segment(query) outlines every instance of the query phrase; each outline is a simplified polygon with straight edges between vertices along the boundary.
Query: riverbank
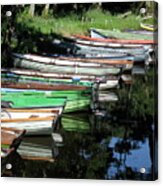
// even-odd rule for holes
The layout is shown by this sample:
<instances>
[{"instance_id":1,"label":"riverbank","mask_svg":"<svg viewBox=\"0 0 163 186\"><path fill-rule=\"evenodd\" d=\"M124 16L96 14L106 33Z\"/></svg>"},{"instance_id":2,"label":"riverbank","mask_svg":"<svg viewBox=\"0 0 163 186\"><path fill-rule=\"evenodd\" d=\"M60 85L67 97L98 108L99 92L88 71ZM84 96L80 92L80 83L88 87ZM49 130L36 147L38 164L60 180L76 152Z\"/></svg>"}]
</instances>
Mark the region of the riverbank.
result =
<instances>
[{"instance_id":1,"label":"riverbank","mask_svg":"<svg viewBox=\"0 0 163 186\"><path fill-rule=\"evenodd\" d=\"M57 33L58 34L64 35L81 34L88 34L88 31L91 27L96 28L106 29L113 30L124 30L129 28L132 29L140 29L140 27L141 17L137 15L133 14L129 14L128 16L123 16L123 14L113 15L111 14L107 11L103 11L100 9L92 9L88 11L82 14L83 15L76 13L69 13L71 14L65 16L61 16L49 14L48 17L40 16L36 15L33 17L29 16L27 12L23 12L19 17L18 15L18 23L22 23L29 27L39 31L43 34Z\"/></svg>"}]
</instances>

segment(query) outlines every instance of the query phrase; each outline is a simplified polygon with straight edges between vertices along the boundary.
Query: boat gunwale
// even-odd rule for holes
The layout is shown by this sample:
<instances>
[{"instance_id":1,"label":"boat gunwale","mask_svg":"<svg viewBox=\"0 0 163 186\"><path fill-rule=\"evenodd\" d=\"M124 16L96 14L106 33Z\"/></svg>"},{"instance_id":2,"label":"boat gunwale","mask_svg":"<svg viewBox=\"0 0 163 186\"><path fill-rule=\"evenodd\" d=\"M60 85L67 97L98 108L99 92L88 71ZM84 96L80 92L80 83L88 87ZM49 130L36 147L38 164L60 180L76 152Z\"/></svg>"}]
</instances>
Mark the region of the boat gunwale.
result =
<instances>
[{"instance_id":1,"label":"boat gunwale","mask_svg":"<svg viewBox=\"0 0 163 186\"><path fill-rule=\"evenodd\" d=\"M47 121L56 120L58 116L49 116L45 117L38 117L24 118L18 118L14 119L16 118L12 119L1 119L2 124L3 123L18 122L28 122L43 121Z\"/></svg>"}]
</instances>

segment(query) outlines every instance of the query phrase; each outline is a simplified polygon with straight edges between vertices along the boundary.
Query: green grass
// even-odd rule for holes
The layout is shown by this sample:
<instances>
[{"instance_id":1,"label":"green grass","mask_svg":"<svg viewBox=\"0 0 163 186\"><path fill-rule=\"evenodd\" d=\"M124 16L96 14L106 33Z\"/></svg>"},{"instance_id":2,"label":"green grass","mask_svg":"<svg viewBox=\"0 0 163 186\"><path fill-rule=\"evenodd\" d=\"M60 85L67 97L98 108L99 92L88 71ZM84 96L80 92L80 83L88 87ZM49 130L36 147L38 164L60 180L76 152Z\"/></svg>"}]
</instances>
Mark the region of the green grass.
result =
<instances>
[{"instance_id":1,"label":"green grass","mask_svg":"<svg viewBox=\"0 0 163 186\"><path fill-rule=\"evenodd\" d=\"M34 29L39 30L44 34L49 34L52 32L63 35L80 34L88 34L88 30L92 27L96 28L109 29L114 30L112 29L117 29L121 30L126 29L140 29L141 18L135 15L129 15L128 17L124 18L123 19L118 16L120 15L114 16L109 13L110 12L105 12L99 9L93 9L88 11L84 14L85 15L80 16L76 14L73 14L62 17L50 16L46 18L39 16L34 16L33 18L29 17L26 13L20 15L17 21L24 24L29 27Z\"/></svg>"}]
</instances>

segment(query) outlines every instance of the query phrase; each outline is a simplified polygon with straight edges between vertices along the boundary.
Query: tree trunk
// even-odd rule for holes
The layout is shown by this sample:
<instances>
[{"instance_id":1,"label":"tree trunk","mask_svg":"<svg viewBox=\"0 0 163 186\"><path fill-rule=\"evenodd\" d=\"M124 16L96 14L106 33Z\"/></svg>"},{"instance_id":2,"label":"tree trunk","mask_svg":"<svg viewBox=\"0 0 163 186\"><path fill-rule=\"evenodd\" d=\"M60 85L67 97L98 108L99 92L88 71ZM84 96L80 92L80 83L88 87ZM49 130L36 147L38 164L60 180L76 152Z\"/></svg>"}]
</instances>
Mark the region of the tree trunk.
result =
<instances>
[{"instance_id":1,"label":"tree trunk","mask_svg":"<svg viewBox=\"0 0 163 186\"><path fill-rule=\"evenodd\" d=\"M42 15L47 16L49 11L50 4L46 4L44 9L42 13Z\"/></svg>"},{"instance_id":2,"label":"tree trunk","mask_svg":"<svg viewBox=\"0 0 163 186\"><path fill-rule=\"evenodd\" d=\"M33 17L34 16L35 8L35 4L31 4L29 10L29 15Z\"/></svg>"}]
</instances>

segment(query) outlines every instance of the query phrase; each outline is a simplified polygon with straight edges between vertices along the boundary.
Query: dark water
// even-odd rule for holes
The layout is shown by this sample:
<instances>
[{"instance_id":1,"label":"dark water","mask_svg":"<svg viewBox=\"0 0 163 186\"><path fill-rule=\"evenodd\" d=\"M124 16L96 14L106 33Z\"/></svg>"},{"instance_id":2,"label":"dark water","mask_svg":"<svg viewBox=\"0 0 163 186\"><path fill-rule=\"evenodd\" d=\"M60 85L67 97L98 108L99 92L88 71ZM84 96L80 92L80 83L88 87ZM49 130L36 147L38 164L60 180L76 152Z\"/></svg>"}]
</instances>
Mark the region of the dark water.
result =
<instances>
[{"instance_id":1,"label":"dark water","mask_svg":"<svg viewBox=\"0 0 163 186\"><path fill-rule=\"evenodd\" d=\"M115 103L108 103L102 104L103 109L103 115L98 114L96 115L89 113L81 113L65 115L63 117L60 128L54 132L63 138L63 142L58 142L53 137L26 137L23 142L31 143L43 146L48 154L48 152L55 157L53 162L24 160L20 154L18 149L11 161L12 169L4 172L4 176L25 177L38 177L61 178L92 179L112 179L147 180L154 180L157 176L157 96L157 92L155 88L156 83L153 69L144 76L135 76L134 79L133 85L130 87L123 86L117 91L119 99L119 101ZM145 168L145 173L140 173L140 168ZM65 122L73 123L73 125L66 126ZM41 150L39 155L41 155Z\"/></svg>"}]
</instances>

